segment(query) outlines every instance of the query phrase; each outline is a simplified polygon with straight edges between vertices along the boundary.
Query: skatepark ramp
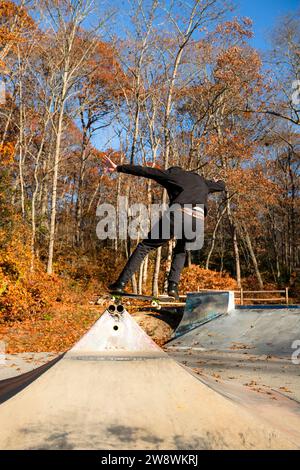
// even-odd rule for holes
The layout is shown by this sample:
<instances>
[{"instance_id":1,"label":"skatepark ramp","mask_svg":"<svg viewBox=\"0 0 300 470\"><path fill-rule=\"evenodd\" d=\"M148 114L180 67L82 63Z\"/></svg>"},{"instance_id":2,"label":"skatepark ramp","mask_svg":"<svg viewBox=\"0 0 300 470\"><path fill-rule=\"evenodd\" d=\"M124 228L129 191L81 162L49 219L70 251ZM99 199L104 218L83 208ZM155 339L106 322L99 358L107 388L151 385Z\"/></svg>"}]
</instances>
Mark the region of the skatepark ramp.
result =
<instances>
[{"instance_id":1,"label":"skatepark ramp","mask_svg":"<svg viewBox=\"0 0 300 470\"><path fill-rule=\"evenodd\" d=\"M272 355L280 357L291 357L295 349L293 346L294 341L300 340L300 307L294 306L287 307L283 306L276 307L272 306L265 306L262 308L256 306L248 307L238 307L229 310L228 314L219 316L197 328L189 331L180 338L175 339L168 344L168 348L175 348L212 350L216 349L219 351L248 350L255 355Z\"/></svg>"},{"instance_id":2,"label":"skatepark ramp","mask_svg":"<svg viewBox=\"0 0 300 470\"><path fill-rule=\"evenodd\" d=\"M187 294L186 302L183 316L181 321L174 333L173 337L176 338L197 327L234 309L234 291L202 291Z\"/></svg>"},{"instance_id":3,"label":"skatepark ramp","mask_svg":"<svg viewBox=\"0 0 300 470\"><path fill-rule=\"evenodd\" d=\"M24 388L0 405L0 449L216 449L296 449L299 445L289 435L281 432L247 410L233 400L216 392L183 367L174 361L151 340L126 311L117 310L110 307L78 343L59 360Z\"/></svg>"}]
</instances>

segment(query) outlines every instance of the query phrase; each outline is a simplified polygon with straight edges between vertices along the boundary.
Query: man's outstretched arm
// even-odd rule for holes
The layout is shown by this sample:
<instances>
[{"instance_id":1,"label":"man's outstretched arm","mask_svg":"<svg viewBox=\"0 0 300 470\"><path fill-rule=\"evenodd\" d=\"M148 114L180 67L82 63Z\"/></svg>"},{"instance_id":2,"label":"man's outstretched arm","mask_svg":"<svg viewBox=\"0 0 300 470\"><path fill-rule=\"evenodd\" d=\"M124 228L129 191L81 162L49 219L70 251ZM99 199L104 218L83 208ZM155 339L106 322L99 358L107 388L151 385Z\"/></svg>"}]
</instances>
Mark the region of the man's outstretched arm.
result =
<instances>
[{"instance_id":1,"label":"man's outstretched arm","mask_svg":"<svg viewBox=\"0 0 300 470\"><path fill-rule=\"evenodd\" d=\"M168 179L169 181L169 175L167 171L149 167L145 166L125 164L126 165L119 165L116 167L116 171L137 176L139 176L152 179L159 183L165 183Z\"/></svg>"},{"instance_id":2,"label":"man's outstretched arm","mask_svg":"<svg viewBox=\"0 0 300 470\"><path fill-rule=\"evenodd\" d=\"M221 180L216 181L212 180L205 180L206 185L208 186L209 192L210 193L216 192L220 192L225 190L225 182Z\"/></svg>"},{"instance_id":3,"label":"man's outstretched arm","mask_svg":"<svg viewBox=\"0 0 300 470\"><path fill-rule=\"evenodd\" d=\"M105 171L110 172L108 173L119 172L149 178L154 180L164 186L168 182L172 182L172 177L171 179L168 170L162 170L145 166L133 165L128 164L122 165L117 165L106 155L104 155L103 159L105 166Z\"/></svg>"}]
</instances>

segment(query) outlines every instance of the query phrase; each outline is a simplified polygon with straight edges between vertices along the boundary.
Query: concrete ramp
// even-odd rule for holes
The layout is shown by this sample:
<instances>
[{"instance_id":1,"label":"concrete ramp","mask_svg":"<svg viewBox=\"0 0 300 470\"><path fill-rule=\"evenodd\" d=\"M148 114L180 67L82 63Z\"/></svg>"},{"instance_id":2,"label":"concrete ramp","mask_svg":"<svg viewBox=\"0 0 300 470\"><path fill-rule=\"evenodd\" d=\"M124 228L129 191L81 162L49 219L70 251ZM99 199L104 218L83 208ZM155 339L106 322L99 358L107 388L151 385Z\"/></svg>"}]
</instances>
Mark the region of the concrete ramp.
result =
<instances>
[{"instance_id":1,"label":"concrete ramp","mask_svg":"<svg viewBox=\"0 0 300 470\"><path fill-rule=\"evenodd\" d=\"M295 307L285 308L286 307L278 308L267 307L261 308L250 307L246 308L237 308L231 311L226 315L220 316L212 321L203 325L198 328L188 332L180 338L176 339L168 344L168 348L183 349L196 349L211 350L216 349L219 351L247 350L255 355L272 355L282 357L290 357L295 350L292 346L294 341L300 339L300 308Z\"/></svg>"},{"instance_id":2,"label":"concrete ramp","mask_svg":"<svg viewBox=\"0 0 300 470\"><path fill-rule=\"evenodd\" d=\"M112 314L106 311L90 330L72 349L28 386L0 405L0 449L215 449L295 449L298 445L294 439L253 415L239 404L215 391L167 356L143 331L125 310L122 314Z\"/></svg>"},{"instance_id":3,"label":"concrete ramp","mask_svg":"<svg viewBox=\"0 0 300 470\"><path fill-rule=\"evenodd\" d=\"M189 293L187 294L186 303L183 316L181 321L174 333L173 337L175 338L184 334L213 319L218 317L223 314L226 313L234 308L234 291L200 291L202 292Z\"/></svg>"}]
</instances>

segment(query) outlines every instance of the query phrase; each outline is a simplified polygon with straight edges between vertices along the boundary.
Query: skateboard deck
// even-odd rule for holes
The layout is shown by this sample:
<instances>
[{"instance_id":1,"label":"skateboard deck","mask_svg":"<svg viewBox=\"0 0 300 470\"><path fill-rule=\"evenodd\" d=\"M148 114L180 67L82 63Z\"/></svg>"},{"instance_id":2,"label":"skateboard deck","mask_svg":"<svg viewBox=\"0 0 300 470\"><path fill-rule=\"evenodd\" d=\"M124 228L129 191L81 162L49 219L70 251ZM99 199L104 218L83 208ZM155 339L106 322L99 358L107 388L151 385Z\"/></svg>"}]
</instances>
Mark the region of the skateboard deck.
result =
<instances>
[{"instance_id":1,"label":"skateboard deck","mask_svg":"<svg viewBox=\"0 0 300 470\"><path fill-rule=\"evenodd\" d=\"M163 304L176 302L176 298L165 295L155 296L144 295L129 293L123 292L125 293L111 292L110 292L100 297L97 302L99 304L100 299L109 299L113 301L115 303L120 303L122 298L136 299L140 300L149 301L151 304L151 306L160 309Z\"/></svg>"},{"instance_id":2,"label":"skateboard deck","mask_svg":"<svg viewBox=\"0 0 300 470\"><path fill-rule=\"evenodd\" d=\"M176 300L174 299L176 298L165 295L159 296L153 296L138 294L129 293L125 292L123 293L113 292L113 291L108 294L114 297L121 297L136 298L142 300Z\"/></svg>"},{"instance_id":3,"label":"skateboard deck","mask_svg":"<svg viewBox=\"0 0 300 470\"><path fill-rule=\"evenodd\" d=\"M123 298L129 298L150 301L152 307L160 307L161 303L166 301L171 302L175 302L176 299L174 297L164 296L151 296L138 294L128 293L118 293L110 292L111 299L117 301Z\"/></svg>"}]
</instances>

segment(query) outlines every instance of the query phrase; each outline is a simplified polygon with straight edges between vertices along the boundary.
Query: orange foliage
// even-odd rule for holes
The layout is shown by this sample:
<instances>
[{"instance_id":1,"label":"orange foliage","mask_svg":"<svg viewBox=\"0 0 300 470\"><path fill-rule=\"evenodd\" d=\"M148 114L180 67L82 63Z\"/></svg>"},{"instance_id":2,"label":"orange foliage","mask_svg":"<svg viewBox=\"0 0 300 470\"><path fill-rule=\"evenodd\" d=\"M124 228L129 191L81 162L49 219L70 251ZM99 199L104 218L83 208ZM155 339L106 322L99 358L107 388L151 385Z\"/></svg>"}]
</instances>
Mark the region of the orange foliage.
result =
<instances>
[{"instance_id":1,"label":"orange foliage","mask_svg":"<svg viewBox=\"0 0 300 470\"><path fill-rule=\"evenodd\" d=\"M252 86L252 80L256 81L259 77L259 73L261 65L261 60L258 53L255 51L249 51L237 46L233 46L224 51L221 51L217 59L214 75L217 80L221 80L225 84L230 85L241 92L243 90L250 91ZM248 80L244 80L246 76Z\"/></svg>"},{"instance_id":2,"label":"orange foliage","mask_svg":"<svg viewBox=\"0 0 300 470\"><path fill-rule=\"evenodd\" d=\"M244 17L239 19L235 17L233 20L224 22L219 24L216 29L216 33L222 35L227 35L231 38L240 39L245 37L250 39L253 35L252 29L252 21L249 17Z\"/></svg>"},{"instance_id":3,"label":"orange foliage","mask_svg":"<svg viewBox=\"0 0 300 470\"><path fill-rule=\"evenodd\" d=\"M0 323L0 336L6 343L6 353L17 353L27 351L33 351L38 352L51 351L60 352L68 350L89 329L99 316L99 309L94 306L74 304L56 303L47 313L39 318L29 318L21 322L16 322L8 324Z\"/></svg>"},{"instance_id":4,"label":"orange foliage","mask_svg":"<svg viewBox=\"0 0 300 470\"><path fill-rule=\"evenodd\" d=\"M69 283L72 280L76 281L77 285L85 288L89 287L90 288L104 289L109 281L114 281L125 262L124 256L112 256L112 252L111 248L102 248L94 259L79 252L59 257L55 265L56 272L61 276L69 279Z\"/></svg>"},{"instance_id":5,"label":"orange foliage","mask_svg":"<svg viewBox=\"0 0 300 470\"><path fill-rule=\"evenodd\" d=\"M236 130L233 131L225 128L221 139L216 135L212 134L202 139L205 146L205 152L207 156L213 158L217 158L221 155L223 159L229 159L227 160L236 159L239 161L245 160L251 158L253 154L255 149L255 145L247 139L247 135L243 133Z\"/></svg>"},{"instance_id":6,"label":"orange foliage","mask_svg":"<svg viewBox=\"0 0 300 470\"><path fill-rule=\"evenodd\" d=\"M36 317L47 311L47 309L56 298L61 287L61 281L56 277L46 275L41 265L37 263L37 266L34 272L30 272L31 258L31 253L28 234L26 228L18 223L11 237L8 241L4 231L0 231L0 321L6 321L23 320L27 318Z\"/></svg>"},{"instance_id":7,"label":"orange foliage","mask_svg":"<svg viewBox=\"0 0 300 470\"><path fill-rule=\"evenodd\" d=\"M266 169L257 164L254 168L241 168L231 169L227 177L227 185L232 192L236 192L238 194L232 200L239 203L235 206L235 210L239 217L239 220L250 221L253 229L253 224L257 221L258 223L257 217L261 215L269 210L270 205L275 204L279 196L279 188L274 182L266 177L265 170Z\"/></svg>"},{"instance_id":8,"label":"orange foliage","mask_svg":"<svg viewBox=\"0 0 300 470\"><path fill-rule=\"evenodd\" d=\"M15 144L11 142L7 142L3 144L0 144L0 156L1 164L4 165L14 162L13 161L15 150Z\"/></svg>"},{"instance_id":9,"label":"orange foliage","mask_svg":"<svg viewBox=\"0 0 300 470\"><path fill-rule=\"evenodd\" d=\"M183 271L179 287L181 292L187 292L196 291L200 289L233 290L237 288L237 282L226 273L221 274L217 272L210 270L204 269L197 265L193 265L188 268L185 268Z\"/></svg>"},{"instance_id":10,"label":"orange foliage","mask_svg":"<svg viewBox=\"0 0 300 470\"><path fill-rule=\"evenodd\" d=\"M27 27L31 27L35 24L28 14L25 8L17 5L11 1L1 1L0 6L0 58L3 59L10 49L14 49L16 45L24 40L22 36L24 31ZM4 66L3 60L0 60L0 66Z\"/></svg>"}]
</instances>

